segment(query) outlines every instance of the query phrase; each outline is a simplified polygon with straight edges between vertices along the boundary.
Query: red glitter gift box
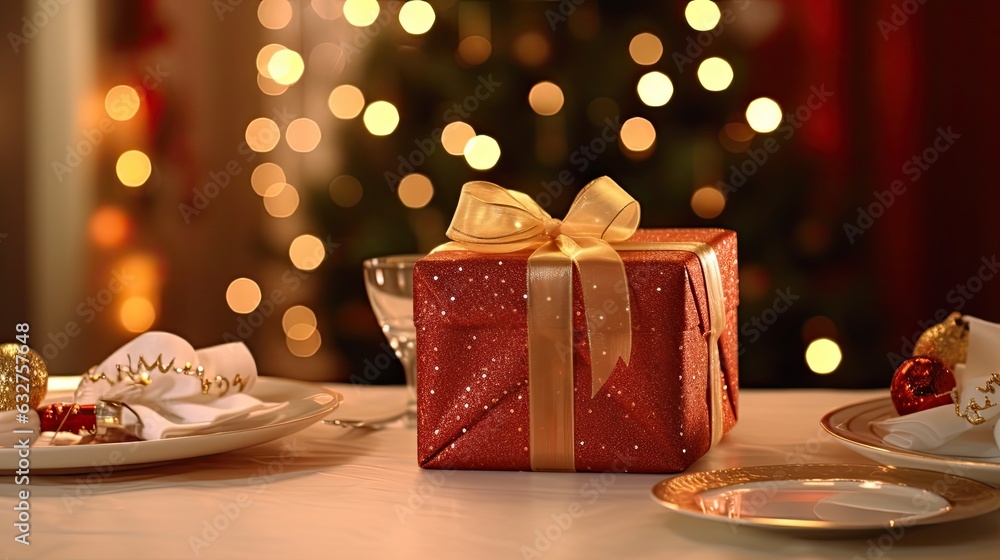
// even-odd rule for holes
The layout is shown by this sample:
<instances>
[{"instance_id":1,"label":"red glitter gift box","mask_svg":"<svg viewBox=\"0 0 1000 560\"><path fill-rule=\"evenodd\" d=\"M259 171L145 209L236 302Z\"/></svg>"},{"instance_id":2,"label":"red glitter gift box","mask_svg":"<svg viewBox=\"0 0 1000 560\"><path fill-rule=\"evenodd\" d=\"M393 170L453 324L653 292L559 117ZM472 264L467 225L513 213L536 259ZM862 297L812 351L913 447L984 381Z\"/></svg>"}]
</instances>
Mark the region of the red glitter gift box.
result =
<instances>
[{"instance_id":1,"label":"red glitter gift box","mask_svg":"<svg viewBox=\"0 0 1000 560\"><path fill-rule=\"evenodd\" d=\"M737 415L737 321L738 290L736 232L718 229L639 230L623 245L615 245L627 274L632 340L630 361L619 361L596 395L592 397L588 326L579 274L573 270L573 396L565 398L572 409L572 468L559 470L662 473L682 471L709 450L714 441L734 426ZM495 470L532 470L527 301L528 250L500 254L450 250L430 254L414 266L414 316L417 333L418 459L420 467ZM703 261L695 252L665 248L682 241L713 248L721 276L723 325L717 329L718 355L713 357L710 331L711 291ZM711 361L719 365L713 378Z\"/></svg>"}]
</instances>

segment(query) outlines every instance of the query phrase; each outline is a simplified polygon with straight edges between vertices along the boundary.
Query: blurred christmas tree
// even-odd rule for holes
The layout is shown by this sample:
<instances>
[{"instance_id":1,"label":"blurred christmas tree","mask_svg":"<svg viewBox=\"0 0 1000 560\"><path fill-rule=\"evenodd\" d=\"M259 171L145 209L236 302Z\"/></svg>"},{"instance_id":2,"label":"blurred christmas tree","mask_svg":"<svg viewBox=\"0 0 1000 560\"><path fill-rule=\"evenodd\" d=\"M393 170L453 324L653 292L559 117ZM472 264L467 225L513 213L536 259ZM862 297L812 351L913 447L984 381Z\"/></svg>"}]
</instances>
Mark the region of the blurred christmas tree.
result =
<instances>
[{"instance_id":1,"label":"blurred christmas tree","mask_svg":"<svg viewBox=\"0 0 1000 560\"><path fill-rule=\"evenodd\" d=\"M367 305L359 270L360 260L371 256L426 251L440 243L464 182L485 179L529 194L554 216L562 216L580 188L596 176L610 175L641 203L643 227L727 227L740 234L742 376L745 386L815 384L803 361L803 324L816 314L826 314L806 328L811 338L837 336L830 317L844 301L826 301L821 308L799 302L807 274L818 267L816 251L787 249L796 244L829 250L829 230L803 221L807 187L813 179L812 168L790 140L768 165L747 163L769 138L782 139L781 109L767 98L751 103L746 52L726 32L746 3L718 4L705 0L683 3L660 3L640 11L619 2L557 2L433 2L434 24L426 33L413 35L386 29L350 55L364 58L363 78L331 95L331 110L357 117L338 128L344 139L343 169L312 205L319 223L345 245L339 261L325 264L327 308L333 311L334 341L358 371L380 351L381 336ZM427 21L405 11L378 16L397 19L405 30ZM369 107L361 114L348 108L356 103L359 89ZM402 382L401 370L381 377L380 382Z\"/></svg>"}]
</instances>

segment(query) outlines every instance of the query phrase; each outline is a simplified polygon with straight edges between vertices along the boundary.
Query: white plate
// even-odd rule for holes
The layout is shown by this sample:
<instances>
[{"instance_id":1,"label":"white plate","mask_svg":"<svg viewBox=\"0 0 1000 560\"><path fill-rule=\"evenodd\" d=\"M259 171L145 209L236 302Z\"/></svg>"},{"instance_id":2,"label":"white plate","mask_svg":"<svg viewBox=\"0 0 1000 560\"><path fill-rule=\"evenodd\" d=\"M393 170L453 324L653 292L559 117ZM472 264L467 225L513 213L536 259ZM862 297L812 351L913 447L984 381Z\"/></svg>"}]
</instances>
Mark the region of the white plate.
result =
<instances>
[{"instance_id":1,"label":"white plate","mask_svg":"<svg viewBox=\"0 0 1000 560\"><path fill-rule=\"evenodd\" d=\"M301 430L321 419L339 406L343 396L316 385L288 379L260 377L249 394L267 402L288 403L277 411L260 418L257 424L223 432L146 441L46 447L32 447L30 453L30 474L68 474L98 470L134 468L145 465L222 453L265 443ZM17 469L18 459L17 450L3 447L0 451L0 472L10 473ZM46 402L56 402L51 395Z\"/></svg>"},{"instance_id":2,"label":"white plate","mask_svg":"<svg viewBox=\"0 0 1000 560\"><path fill-rule=\"evenodd\" d=\"M952 474L1000 486L1000 458L971 458L939 455L898 448L882 441L881 437L874 431L871 423L897 416L889 396L879 399L861 402L839 408L828 413L821 419L821 425L842 444L868 458L886 465L930 470Z\"/></svg>"},{"instance_id":3,"label":"white plate","mask_svg":"<svg viewBox=\"0 0 1000 560\"><path fill-rule=\"evenodd\" d=\"M976 481L929 471L888 467L877 465L807 464L803 465L774 465L736 468L684 475L659 482L652 490L654 500L666 507L684 515L739 525L810 532L883 530L889 527L905 527L959 520L991 512L1000 508L1000 491Z\"/></svg>"}]
</instances>

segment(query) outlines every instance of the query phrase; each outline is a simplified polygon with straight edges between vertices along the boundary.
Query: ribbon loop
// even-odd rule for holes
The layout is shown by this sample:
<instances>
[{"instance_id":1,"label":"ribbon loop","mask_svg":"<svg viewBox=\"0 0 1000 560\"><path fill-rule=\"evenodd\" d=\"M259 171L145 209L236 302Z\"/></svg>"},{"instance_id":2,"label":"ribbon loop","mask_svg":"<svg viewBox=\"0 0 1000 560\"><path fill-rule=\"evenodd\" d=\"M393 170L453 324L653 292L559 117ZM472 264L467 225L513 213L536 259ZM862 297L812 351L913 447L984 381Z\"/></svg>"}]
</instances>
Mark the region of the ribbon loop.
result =
<instances>
[{"instance_id":1,"label":"ribbon loop","mask_svg":"<svg viewBox=\"0 0 1000 560\"><path fill-rule=\"evenodd\" d=\"M447 236L467 250L488 253L508 252L526 248L535 248L528 264L528 303L529 325L552 321L546 316L552 309L572 307L572 269L575 264L583 287L592 367L591 396L595 396L611 374L621 357L627 365L631 351L631 327L627 277L622 259L609 243L627 240L638 228L639 204L609 177L601 177L591 182L578 194L564 220L553 219L530 196L483 181L465 183ZM543 258L547 263L555 259L567 270L559 275L541 273ZM566 338L572 339L572 318L568 312L557 318ZM529 328L529 347L544 348L537 329ZM555 298L554 305L542 305L536 295L543 292L545 298ZM564 259L556 259L555 252L563 255Z\"/></svg>"},{"instance_id":2,"label":"ribbon loop","mask_svg":"<svg viewBox=\"0 0 1000 560\"><path fill-rule=\"evenodd\" d=\"M638 228L640 216L639 204L613 180L607 177L600 177L587 184L578 194L563 223L562 232L572 237L582 236L599 238L609 243L620 243L626 241Z\"/></svg>"}]
</instances>

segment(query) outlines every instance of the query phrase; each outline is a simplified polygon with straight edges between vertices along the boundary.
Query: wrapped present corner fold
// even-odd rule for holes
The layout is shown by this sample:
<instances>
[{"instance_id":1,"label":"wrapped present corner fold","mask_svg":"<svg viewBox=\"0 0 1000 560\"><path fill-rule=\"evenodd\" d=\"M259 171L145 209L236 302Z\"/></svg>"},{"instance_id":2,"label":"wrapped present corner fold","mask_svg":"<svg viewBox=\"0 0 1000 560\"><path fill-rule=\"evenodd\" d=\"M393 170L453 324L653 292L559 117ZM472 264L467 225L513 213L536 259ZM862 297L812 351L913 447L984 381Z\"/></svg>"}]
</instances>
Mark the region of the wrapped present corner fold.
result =
<instances>
[{"instance_id":1,"label":"wrapped present corner fold","mask_svg":"<svg viewBox=\"0 0 1000 560\"><path fill-rule=\"evenodd\" d=\"M638 243L629 241L638 229L640 213L639 204L611 179L604 176L588 184L577 196L564 220L554 219L527 195L482 181L465 184L447 236L453 241L440 246L434 252L467 251L499 255L519 251L531 251L527 261L527 337L531 470L575 471L574 446L586 443L578 441L574 424L574 270L582 291L590 369L589 397L595 399L621 361L627 367L632 356L633 329L629 295L629 281L620 251L687 251L697 256L703 273L710 317L706 317L709 383L711 391L711 444L718 442L723 434L723 414L719 388L723 385L718 346L719 337L726 322L722 277L714 249L708 243L687 241Z\"/></svg>"}]
</instances>

